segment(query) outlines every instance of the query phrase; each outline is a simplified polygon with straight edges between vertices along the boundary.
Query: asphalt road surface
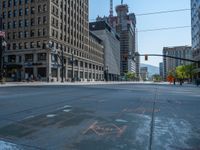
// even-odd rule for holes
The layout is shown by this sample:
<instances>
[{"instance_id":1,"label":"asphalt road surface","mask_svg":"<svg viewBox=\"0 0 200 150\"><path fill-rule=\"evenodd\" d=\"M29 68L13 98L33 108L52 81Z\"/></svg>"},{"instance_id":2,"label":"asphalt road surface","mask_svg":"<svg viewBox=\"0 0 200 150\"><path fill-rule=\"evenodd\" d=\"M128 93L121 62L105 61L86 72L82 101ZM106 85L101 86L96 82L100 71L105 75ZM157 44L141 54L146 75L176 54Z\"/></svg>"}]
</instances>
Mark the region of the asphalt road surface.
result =
<instances>
[{"instance_id":1,"label":"asphalt road surface","mask_svg":"<svg viewBox=\"0 0 200 150\"><path fill-rule=\"evenodd\" d=\"M0 88L0 150L8 148L19 150L200 150L200 88L193 86L183 86L163 85L125 84L123 85L109 85L53 86L38 86L16 87L4 87Z\"/></svg>"}]
</instances>

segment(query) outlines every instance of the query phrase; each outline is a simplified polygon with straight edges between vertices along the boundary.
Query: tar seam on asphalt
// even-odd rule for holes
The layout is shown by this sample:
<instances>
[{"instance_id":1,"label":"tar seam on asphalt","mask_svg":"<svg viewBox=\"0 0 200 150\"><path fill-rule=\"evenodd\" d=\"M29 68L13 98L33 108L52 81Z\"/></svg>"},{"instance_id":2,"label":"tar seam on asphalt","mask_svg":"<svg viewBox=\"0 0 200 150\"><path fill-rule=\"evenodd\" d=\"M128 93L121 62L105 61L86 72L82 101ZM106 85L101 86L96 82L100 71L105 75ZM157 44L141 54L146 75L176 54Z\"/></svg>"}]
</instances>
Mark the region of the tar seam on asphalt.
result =
<instances>
[{"instance_id":1,"label":"tar seam on asphalt","mask_svg":"<svg viewBox=\"0 0 200 150\"><path fill-rule=\"evenodd\" d=\"M149 145L148 150L152 150L153 138L154 128L155 114L155 107L158 96L158 87L155 88L155 93L154 98L153 107L151 119L150 130Z\"/></svg>"}]
</instances>

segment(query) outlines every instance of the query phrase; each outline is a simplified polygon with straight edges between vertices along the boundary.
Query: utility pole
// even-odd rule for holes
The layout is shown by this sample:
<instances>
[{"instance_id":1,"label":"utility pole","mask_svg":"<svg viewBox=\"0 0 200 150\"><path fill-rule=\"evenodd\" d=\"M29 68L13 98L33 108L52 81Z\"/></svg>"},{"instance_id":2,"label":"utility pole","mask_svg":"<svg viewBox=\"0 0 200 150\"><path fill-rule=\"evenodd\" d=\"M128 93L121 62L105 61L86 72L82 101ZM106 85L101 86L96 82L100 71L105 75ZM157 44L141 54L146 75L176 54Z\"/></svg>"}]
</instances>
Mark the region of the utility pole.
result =
<instances>
[{"instance_id":1,"label":"utility pole","mask_svg":"<svg viewBox=\"0 0 200 150\"><path fill-rule=\"evenodd\" d=\"M64 51L62 47L62 81L61 81L63 84L64 80Z\"/></svg>"},{"instance_id":2,"label":"utility pole","mask_svg":"<svg viewBox=\"0 0 200 150\"><path fill-rule=\"evenodd\" d=\"M0 35L0 82L3 78L3 72L4 74L3 67L3 36ZM0 18L0 32L3 30L2 19L1 15Z\"/></svg>"},{"instance_id":3,"label":"utility pole","mask_svg":"<svg viewBox=\"0 0 200 150\"><path fill-rule=\"evenodd\" d=\"M72 61L71 59L72 67L72 80L70 81L74 82L74 54L72 52L72 59L71 57Z\"/></svg>"}]
</instances>

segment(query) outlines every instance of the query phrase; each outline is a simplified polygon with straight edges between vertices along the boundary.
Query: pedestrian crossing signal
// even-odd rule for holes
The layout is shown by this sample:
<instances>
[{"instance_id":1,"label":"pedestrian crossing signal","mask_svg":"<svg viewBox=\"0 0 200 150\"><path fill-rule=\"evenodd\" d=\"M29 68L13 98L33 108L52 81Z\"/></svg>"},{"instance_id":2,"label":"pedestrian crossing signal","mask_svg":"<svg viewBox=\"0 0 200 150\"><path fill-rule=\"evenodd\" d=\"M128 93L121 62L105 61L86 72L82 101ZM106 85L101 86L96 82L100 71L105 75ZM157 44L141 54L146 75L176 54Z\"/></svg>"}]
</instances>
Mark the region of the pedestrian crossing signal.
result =
<instances>
[{"instance_id":1,"label":"pedestrian crossing signal","mask_svg":"<svg viewBox=\"0 0 200 150\"><path fill-rule=\"evenodd\" d=\"M145 55L145 61L148 61L148 55Z\"/></svg>"}]
</instances>

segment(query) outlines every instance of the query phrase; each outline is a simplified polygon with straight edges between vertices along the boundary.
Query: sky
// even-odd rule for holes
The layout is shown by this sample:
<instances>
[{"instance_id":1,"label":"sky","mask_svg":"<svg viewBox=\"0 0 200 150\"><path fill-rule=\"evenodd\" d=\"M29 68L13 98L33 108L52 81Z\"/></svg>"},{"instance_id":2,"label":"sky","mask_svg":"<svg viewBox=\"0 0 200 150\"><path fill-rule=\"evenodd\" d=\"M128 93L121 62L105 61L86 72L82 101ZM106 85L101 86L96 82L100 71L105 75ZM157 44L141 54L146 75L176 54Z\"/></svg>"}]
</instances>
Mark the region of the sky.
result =
<instances>
[{"instance_id":1,"label":"sky","mask_svg":"<svg viewBox=\"0 0 200 150\"><path fill-rule=\"evenodd\" d=\"M182 46L187 45L191 46L191 27L187 28L169 30L165 30L148 32L138 32L138 49L139 53L144 54L162 54L163 47ZM175 12L171 13L151 15L141 16L136 16L137 22L136 26L138 31L152 29L172 27L183 26L191 26L191 13L189 10L187 11ZM190 0L124 0L124 4L129 4L129 13L141 14L155 12L173 10L182 9L190 9ZM94 21L97 16L109 16L109 6L110 0L89 0L89 15L90 21ZM144 59L144 57L141 57L141 63L150 64L150 65L159 66L159 62L162 62L162 57L149 57L147 62ZM114 7L122 2L120 0L114 0Z\"/></svg>"}]
</instances>

